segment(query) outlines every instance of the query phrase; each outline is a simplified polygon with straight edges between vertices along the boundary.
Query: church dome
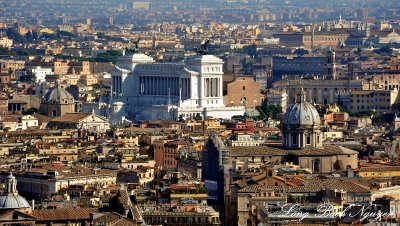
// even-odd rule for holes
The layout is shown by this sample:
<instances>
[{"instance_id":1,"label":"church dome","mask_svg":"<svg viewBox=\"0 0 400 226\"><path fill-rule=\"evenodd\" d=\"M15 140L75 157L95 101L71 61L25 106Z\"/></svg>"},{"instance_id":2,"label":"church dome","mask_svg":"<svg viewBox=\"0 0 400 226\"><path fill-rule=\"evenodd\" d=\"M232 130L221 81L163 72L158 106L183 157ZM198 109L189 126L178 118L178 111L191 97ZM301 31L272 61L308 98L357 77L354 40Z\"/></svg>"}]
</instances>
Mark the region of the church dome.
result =
<instances>
[{"instance_id":1,"label":"church dome","mask_svg":"<svg viewBox=\"0 0 400 226\"><path fill-rule=\"evenodd\" d=\"M44 95L43 100L44 103L55 104L55 103L64 104L69 104L74 103L74 99L72 95L69 92L62 88L58 86L50 90Z\"/></svg>"},{"instance_id":2,"label":"church dome","mask_svg":"<svg viewBox=\"0 0 400 226\"><path fill-rule=\"evenodd\" d=\"M310 103L305 100L305 95L303 91L300 91L302 92L298 95L298 99L297 101L294 105L289 108L285 116L285 121L284 123L288 125L290 127L305 127L320 126L321 124L321 120L318 112L314 106Z\"/></svg>"},{"instance_id":3,"label":"church dome","mask_svg":"<svg viewBox=\"0 0 400 226\"><path fill-rule=\"evenodd\" d=\"M17 190L16 187L17 182L15 178L11 173L6 179L5 184L5 191L0 197L0 210L3 209L13 209L30 208L30 206L26 199L19 195Z\"/></svg>"}]
</instances>

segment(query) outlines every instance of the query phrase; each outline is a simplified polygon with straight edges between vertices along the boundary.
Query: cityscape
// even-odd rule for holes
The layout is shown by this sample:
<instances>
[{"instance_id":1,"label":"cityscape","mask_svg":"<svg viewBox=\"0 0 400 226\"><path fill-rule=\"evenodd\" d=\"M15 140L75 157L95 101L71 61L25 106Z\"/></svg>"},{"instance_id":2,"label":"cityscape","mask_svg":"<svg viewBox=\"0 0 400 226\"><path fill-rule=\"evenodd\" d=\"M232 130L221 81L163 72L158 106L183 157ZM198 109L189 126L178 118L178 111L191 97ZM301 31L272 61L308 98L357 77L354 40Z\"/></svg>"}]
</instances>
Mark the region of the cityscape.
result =
<instances>
[{"instance_id":1,"label":"cityscape","mask_svg":"<svg viewBox=\"0 0 400 226\"><path fill-rule=\"evenodd\" d=\"M400 221L400 2L395 0L305 0L11 0L0 0L0 226L38 225L47 226L260 226L399 226Z\"/></svg>"}]
</instances>

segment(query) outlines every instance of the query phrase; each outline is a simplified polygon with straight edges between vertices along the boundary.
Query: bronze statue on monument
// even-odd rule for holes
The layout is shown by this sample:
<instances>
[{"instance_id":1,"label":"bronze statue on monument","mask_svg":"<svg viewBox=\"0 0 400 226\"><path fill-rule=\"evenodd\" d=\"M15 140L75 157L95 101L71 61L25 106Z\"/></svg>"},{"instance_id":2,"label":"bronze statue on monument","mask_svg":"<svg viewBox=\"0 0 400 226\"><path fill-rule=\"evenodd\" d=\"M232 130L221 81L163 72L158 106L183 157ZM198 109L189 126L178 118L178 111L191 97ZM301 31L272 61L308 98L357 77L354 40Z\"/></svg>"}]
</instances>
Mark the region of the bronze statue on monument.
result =
<instances>
[{"instance_id":1,"label":"bronze statue on monument","mask_svg":"<svg viewBox=\"0 0 400 226\"><path fill-rule=\"evenodd\" d=\"M139 53L140 51L139 47L139 43L141 39L140 36L138 39L133 42L133 43L135 47L133 48L128 48L126 49L126 53L132 53L130 54ZM131 41L130 44L132 45Z\"/></svg>"},{"instance_id":2,"label":"bronze statue on monument","mask_svg":"<svg viewBox=\"0 0 400 226\"><path fill-rule=\"evenodd\" d=\"M209 54L208 45L210 44L210 40L208 40L210 39L206 40L204 44L203 43L202 48L198 48L196 47L194 48L197 55L205 55Z\"/></svg>"}]
</instances>

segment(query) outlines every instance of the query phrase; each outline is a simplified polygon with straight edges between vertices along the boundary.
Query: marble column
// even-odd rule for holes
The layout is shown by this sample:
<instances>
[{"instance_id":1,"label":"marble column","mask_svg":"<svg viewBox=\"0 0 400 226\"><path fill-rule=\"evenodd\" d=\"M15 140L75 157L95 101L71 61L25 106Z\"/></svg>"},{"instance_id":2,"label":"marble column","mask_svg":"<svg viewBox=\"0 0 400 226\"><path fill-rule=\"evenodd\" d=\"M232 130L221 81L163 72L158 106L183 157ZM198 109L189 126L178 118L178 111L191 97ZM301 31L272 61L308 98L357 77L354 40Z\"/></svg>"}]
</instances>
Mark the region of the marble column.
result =
<instances>
[{"instance_id":1,"label":"marble column","mask_svg":"<svg viewBox=\"0 0 400 226\"><path fill-rule=\"evenodd\" d=\"M219 97L219 78L216 78L216 97Z\"/></svg>"},{"instance_id":2,"label":"marble column","mask_svg":"<svg viewBox=\"0 0 400 226\"><path fill-rule=\"evenodd\" d=\"M191 86L190 79L186 79L187 83L186 87L187 86L186 98L189 99L191 96Z\"/></svg>"},{"instance_id":3,"label":"marble column","mask_svg":"<svg viewBox=\"0 0 400 226\"><path fill-rule=\"evenodd\" d=\"M319 104L323 103L323 99L322 90L321 89L317 89L317 100Z\"/></svg>"},{"instance_id":4,"label":"marble column","mask_svg":"<svg viewBox=\"0 0 400 226\"><path fill-rule=\"evenodd\" d=\"M207 78L203 80L205 81L204 84L204 97L208 97L208 89L209 85L208 82L209 84L209 79Z\"/></svg>"}]
</instances>

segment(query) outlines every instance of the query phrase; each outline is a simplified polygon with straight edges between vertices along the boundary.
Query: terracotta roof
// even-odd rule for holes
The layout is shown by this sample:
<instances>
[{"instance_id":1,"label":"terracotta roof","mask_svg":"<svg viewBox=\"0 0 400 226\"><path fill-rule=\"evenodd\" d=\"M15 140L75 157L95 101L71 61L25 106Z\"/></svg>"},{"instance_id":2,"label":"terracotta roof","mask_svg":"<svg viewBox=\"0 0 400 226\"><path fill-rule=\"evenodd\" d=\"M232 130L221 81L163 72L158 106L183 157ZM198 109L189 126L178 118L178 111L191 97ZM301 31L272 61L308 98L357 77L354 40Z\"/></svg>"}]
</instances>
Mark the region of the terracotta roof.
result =
<instances>
[{"instance_id":1,"label":"terracotta roof","mask_svg":"<svg viewBox=\"0 0 400 226\"><path fill-rule=\"evenodd\" d=\"M255 185L248 186L244 188L239 190L241 192L249 192L251 193L259 191L257 190L267 189L282 190L282 191L286 188L283 186L275 186L259 184L253 184Z\"/></svg>"},{"instance_id":2,"label":"terracotta roof","mask_svg":"<svg viewBox=\"0 0 400 226\"><path fill-rule=\"evenodd\" d=\"M136 226L137 224L133 221L117 213L112 212L110 213L98 213L93 217L95 217L94 222L105 223L110 226ZM95 216L98 215L100 216Z\"/></svg>"},{"instance_id":3,"label":"terracotta roof","mask_svg":"<svg viewBox=\"0 0 400 226\"><path fill-rule=\"evenodd\" d=\"M342 154L342 155L347 154L357 154L357 152L347 148L341 147L343 146L333 145L323 145L323 148L308 147L298 150L290 150L289 153L294 155L303 156L326 156Z\"/></svg>"},{"instance_id":4,"label":"terracotta roof","mask_svg":"<svg viewBox=\"0 0 400 226\"><path fill-rule=\"evenodd\" d=\"M295 185L300 186L298 185L302 185L306 182L302 179L297 177L293 177L288 179L287 178L287 182L288 182Z\"/></svg>"},{"instance_id":5,"label":"terracotta roof","mask_svg":"<svg viewBox=\"0 0 400 226\"><path fill-rule=\"evenodd\" d=\"M167 146L173 146L182 145L187 146L194 145L190 142L185 140L176 140L168 142L164 145Z\"/></svg>"},{"instance_id":6,"label":"terracotta roof","mask_svg":"<svg viewBox=\"0 0 400 226\"><path fill-rule=\"evenodd\" d=\"M38 219L36 220L38 221L58 221L79 220L90 220L90 214L98 212L98 209L92 208L83 208L81 209L51 209L37 210L33 210L32 215L33 216Z\"/></svg>"},{"instance_id":7,"label":"terracotta roof","mask_svg":"<svg viewBox=\"0 0 400 226\"><path fill-rule=\"evenodd\" d=\"M19 115L4 115L0 117L0 122L18 122L20 117L22 116Z\"/></svg>"},{"instance_id":8,"label":"terracotta roof","mask_svg":"<svg viewBox=\"0 0 400 226\"><path fill-rule=\"evenodd\" d=\"M328 189L326 188L346 191L348 193L370 193L371 191L369 187L362 185L362 183L364 183L357 180L362 180L364 179L354 178L328 178L326 179L314 178L312 179L305 179L306 183L304 186L294 186L290 188L291 192L317 192L323 189Z\"/></svg>"},{"instance_id":9,"label":"terracotta roof","mask_svg":"<svg viewBox=\"0 0 400 226\"><path fill-rule=\"evenodd\" d=\"M35 113L32 115L36 118L37 118L40 123L45 122L49 122L53 119L52 118L45 115L39 114L40 113Z\"/></svg>"},{"instance_id":10,"label":"terracotta roof","mask_svg":"<svg viewBox=\"0 0 400 226\"><path fill-rule=\"evenodd\" d=\"M51 120L54 122L69 122L76 123L80 120L90 115L91 114L85 113L68 113L62 116L56 117Z\"/></svg>"},{"instance_id":11,"label":"terracotta roof","mask_svg":"<svg viewBox=\"0 0 400 226\"><path fill-rule=\"evenodd\" d=\"M8 220L7 216L10 215L12 216L13 215L17 217L18 218L14 218L13 220L17 225L17 221L28 221L32 220L32 221L36 220L34 216L30 214L13 209L10 209L0 213L0 222L3 221L3 222ZM22 223L21 225L23 225Z\"/></svg>"},{"instance_id":12,"label":"terracotta roof","mask_svg":"<svg viewBox=\"0 0 400 226\"><path fill-rule=\"evenodd\" d=\"M262 155L281 156L285 155L289 152L288 151L281 148L277 148L265 146L231 146L233 147L229 147L231 156L253 156Z\"/></svg>"},{"instance_id":13,"label":"terracotta roof","mask_svg":"<svg viewBox=\"0 0 400 226\"><path fill-rule=\"evenodd\" d=\"M233 182L240 188L245 188L245 187L260 183L260 181L264 180L264 179L268 178L266 174L266 172L263 172L258 175L253 176L249 179L245 179ZM285 182L285 179L281 177L277 176L275 176L271 177L277 180L281 180L279 181ZM286 181L286 184L289 186L293 186L296 185L288 181Z\"/></svg>"}]
</instances>

